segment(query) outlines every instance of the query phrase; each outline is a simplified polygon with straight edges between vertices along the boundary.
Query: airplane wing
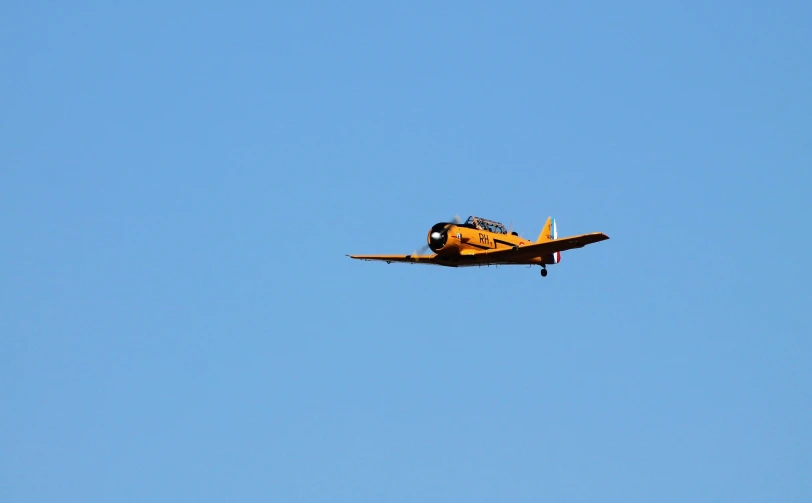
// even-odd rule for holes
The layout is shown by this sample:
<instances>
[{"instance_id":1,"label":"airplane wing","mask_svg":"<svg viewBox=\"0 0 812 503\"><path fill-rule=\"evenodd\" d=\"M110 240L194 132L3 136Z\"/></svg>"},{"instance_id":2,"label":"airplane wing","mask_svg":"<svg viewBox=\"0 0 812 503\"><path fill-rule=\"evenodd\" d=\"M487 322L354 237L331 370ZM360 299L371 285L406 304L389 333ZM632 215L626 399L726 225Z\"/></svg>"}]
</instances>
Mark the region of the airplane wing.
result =
<instances>
[{"instance_id":1,"label":"airplane wing","mask_svg":"<svg viewBox=\"0 0 812 503\"><path fill-rule=\"evenodd\" d=\"M512 248L493 251L487 250L477 253L474 256L478 262L482 263L499 262L518 262L559 252L583 247L587 245L609 239L607 235L599 233L593 233L567 237L541 243L532 244L516 248Z\"/></svg>"},{"instance_id":2,"label":"airplane wing","mask_svg":"<svg viewBox=\"0 0 812 503\"><path fill-rule=\"evenodd\" d=\"M567 237L541 243L536 243L516 248L510 248L499 250L484 250L480 252L463 252L463 254L433 255L347 255L351 258L368 261L378 261L433 265L452 267L464 267L486 265L509 265L523 262L527 260L581 247L608 239L608 236L602 233L591 233L575 236Z\"/></svg>"},{"instance_id":3,"label":"airplane wing","mask_svg":"<svg viewBox=\"0 0 812 503\"><path fill-rule=\"evenodd\" d=\"M388 263L396 262L417 264L438 265L447 265L437 260L437 255L417 255L411 254L409 255L347 255L351 258L368 261L384 261Z\"/></svg>"}]
</instances>

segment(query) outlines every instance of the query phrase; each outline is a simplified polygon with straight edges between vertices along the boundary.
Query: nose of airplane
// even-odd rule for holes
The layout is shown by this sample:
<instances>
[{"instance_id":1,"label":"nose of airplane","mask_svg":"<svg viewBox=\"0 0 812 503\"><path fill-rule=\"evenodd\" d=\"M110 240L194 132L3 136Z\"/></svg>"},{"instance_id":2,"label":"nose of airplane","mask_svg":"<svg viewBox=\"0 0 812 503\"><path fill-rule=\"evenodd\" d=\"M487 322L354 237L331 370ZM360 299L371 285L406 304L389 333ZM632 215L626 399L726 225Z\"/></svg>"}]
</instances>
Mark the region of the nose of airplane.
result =
<instances>
[{"instance_id":1,"label":"nose of airplane","mask_svg":"<svg viewBox=\"0 0 812 503\"><path fill-rule=\"evenodd\" d=\"M447 223L438 223L432 227L428 235L428 245L432 251L436 252L446 245L448 238L447 226L449 227Z\"/></svg>"}]
</instances>

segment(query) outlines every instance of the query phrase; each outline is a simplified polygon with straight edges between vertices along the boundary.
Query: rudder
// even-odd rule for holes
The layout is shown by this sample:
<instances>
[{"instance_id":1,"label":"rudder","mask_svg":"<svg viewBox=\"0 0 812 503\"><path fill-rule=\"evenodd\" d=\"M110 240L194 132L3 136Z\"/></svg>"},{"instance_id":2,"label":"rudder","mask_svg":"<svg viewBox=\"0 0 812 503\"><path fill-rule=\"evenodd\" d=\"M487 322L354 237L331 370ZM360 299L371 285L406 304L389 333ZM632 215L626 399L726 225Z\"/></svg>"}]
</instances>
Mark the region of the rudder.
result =
<instances>
[{"instance_id":1,"label":"rudder","mask_svg":"<svg viewBox=\"0 0 812 503\"><path fill-rule=\"evenodd\" d=\"M554 219L549 216L538 238L537 243L542 243L550 241L555 239L554 234Z\"/></svg>"},{"instance_id":2,"label":"rudder","mask_svg":"<svg viewBox=\"0 0 812 503\"><path fill-rule=\"evenodd\" d=\"M557 226L554 218L550 217L549 216L538 238L537 243L542 243L551 241L557 239ZM559 263L561 259L561 252L556 252L552 254L552 263L555 264Z\"/></svg>"}]
</instances>

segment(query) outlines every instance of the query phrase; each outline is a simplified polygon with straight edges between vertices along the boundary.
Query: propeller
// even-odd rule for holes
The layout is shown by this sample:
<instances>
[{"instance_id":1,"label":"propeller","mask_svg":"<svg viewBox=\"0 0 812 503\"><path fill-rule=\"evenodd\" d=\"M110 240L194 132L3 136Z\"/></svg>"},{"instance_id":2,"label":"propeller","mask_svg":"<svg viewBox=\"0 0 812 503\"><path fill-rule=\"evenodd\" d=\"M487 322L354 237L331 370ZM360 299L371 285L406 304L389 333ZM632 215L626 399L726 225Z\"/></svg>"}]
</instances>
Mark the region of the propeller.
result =
<instances>
[{"instance_id":1,"label":"propeller","mask_svg":"<svg viewBox=\"0 0 812 503\"><path fill-rule=\"evenodd\" d=\"M430 237L433 240L438 241L442 239L442 235L447 231L447 229L454 225L458 225L462 223L462 221L459 215L455 215L451 222L446 224L441 231L433 231ZM419 250L415 250L411 255L415 260L419 260L416 258L430 249L430 243L425 244L427 245L422 246Z\"/></svg>"}]
</instances>

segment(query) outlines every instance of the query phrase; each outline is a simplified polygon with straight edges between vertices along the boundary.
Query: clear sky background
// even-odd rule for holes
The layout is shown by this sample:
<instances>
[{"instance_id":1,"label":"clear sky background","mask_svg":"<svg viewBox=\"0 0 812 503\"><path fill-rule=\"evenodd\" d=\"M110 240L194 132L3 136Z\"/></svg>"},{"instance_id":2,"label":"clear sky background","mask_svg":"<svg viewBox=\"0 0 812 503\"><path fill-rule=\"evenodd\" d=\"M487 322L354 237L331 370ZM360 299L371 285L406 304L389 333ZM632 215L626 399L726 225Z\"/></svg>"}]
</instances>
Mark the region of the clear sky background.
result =
<instances>
[{"instance_id":1,"label":"clear sky background","mask_svg":"<svg viewBox=\"0 0 812 503\"><path fill-rule=\"evenodd\" d=\"M812 302L809 225L812 214L812 8L808 2L304 2L8 2L0 11L0 502L225 502L605 501L804 502L812 501ZM567 253L543 280L537 268L442 268L355 262L346 253L410 253L425 243L429 226L457 215L494 218L535 239L548 215L556 216L560 235L604 231L611 240Z\"/></svg>"}]
</instances>

